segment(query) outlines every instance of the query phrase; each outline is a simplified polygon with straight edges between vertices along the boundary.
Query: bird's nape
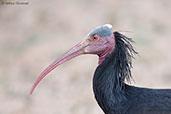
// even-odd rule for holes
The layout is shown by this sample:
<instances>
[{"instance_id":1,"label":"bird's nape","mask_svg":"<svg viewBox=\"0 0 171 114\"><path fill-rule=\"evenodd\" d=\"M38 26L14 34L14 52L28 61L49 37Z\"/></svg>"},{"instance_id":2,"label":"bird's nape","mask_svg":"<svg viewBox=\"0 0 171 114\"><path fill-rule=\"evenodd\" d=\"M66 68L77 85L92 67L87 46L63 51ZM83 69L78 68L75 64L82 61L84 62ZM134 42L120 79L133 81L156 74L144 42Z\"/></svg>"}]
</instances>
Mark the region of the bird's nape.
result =
<instances>
[{"instance_id":1,"label":"bird's nape","mask_svg":"<svg viewBox=\"0 0 171 114\"><path fill-rule=\"evenodd\" d=\"M132 64L132 59L134 59L134 55L138 54L138 52L133 48L132 43L134 43L134 41L130 38L129 38L118 32L114 32L115 39L116 45L114 52L115 53L112 61L113 61L114 65L116 62L116 67L114 67L118 69L116 71L115 69L118 78L120 78L122 83L126 80L129 82L131 82L132 78L131 72Z\"/></svg>"}]
</instances>

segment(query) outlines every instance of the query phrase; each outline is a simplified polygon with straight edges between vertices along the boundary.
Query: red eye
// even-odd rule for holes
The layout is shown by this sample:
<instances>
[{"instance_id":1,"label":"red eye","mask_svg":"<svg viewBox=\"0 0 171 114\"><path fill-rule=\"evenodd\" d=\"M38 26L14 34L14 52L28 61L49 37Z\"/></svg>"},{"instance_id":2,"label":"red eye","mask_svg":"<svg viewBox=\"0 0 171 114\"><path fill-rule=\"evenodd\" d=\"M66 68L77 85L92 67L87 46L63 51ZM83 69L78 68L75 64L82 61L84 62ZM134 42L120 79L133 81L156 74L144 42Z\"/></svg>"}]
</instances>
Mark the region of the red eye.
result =
<instances>
[{"instance_id":1,"label":"red eye","mask_svg":"<svg viewBox=\"0 0 171 114\"><path fill-rule=\"evenodd\" d=\"M93 35L92 38L94 40L98 40L98 35Z\"/></svg>"}]
</instances>

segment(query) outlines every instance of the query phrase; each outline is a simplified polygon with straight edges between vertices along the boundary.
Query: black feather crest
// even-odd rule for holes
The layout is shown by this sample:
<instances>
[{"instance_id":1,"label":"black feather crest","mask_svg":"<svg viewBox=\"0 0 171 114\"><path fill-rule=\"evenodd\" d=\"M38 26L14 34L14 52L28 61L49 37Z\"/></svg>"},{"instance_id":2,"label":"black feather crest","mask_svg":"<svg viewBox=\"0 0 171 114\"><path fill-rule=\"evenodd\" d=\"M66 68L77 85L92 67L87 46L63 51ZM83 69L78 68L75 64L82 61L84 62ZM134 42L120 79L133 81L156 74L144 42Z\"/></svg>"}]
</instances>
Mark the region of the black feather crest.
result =
<instances>
[{"instance_id":1,"label":"black feather crest","mask_svg":"<svg viewBox=\"0 0 171 114\"><path fill-rule=\"evenodd\" d=\"M134 55L137 54L138 54L134 49L131 43L135 43L134 42L131 38L129 38L123 35L118 32L114 32L115 40L115 48L113 52L114 53L110 55L113 56L110 58L114 59L112 61L114 66L116 81L115 79L116 89L116 90L120 89L119 90L123 89L124 85L124 83L123 85L125 79L129 82L131 82L132 77L131 73L132 63L132 58L134 58Z\"/></svg>"},{"instance_id":2,"label":"black feather crest","mask_svg":"<svg viewBox=\"0 0 171 114\"><path fill-rule=\"evenodd\" d=\"M110 72L112 73L112 77L114 78L111 78L114 84L114 89L116 92L124 89L125 84L124 83L125 80L128 80L126 81L131 82L132 78L131 72L132 64L132 58L134 58L134 55L137 54L138 54L134 49L131 43L135 43L134 42L131 38L129 38L123 35L118 32L114 32L115 40L115 48L113 52L101 63L97 69L96 75L101 75L105 73L105 69L111 69Z\"/></svg>"}]
</instances>

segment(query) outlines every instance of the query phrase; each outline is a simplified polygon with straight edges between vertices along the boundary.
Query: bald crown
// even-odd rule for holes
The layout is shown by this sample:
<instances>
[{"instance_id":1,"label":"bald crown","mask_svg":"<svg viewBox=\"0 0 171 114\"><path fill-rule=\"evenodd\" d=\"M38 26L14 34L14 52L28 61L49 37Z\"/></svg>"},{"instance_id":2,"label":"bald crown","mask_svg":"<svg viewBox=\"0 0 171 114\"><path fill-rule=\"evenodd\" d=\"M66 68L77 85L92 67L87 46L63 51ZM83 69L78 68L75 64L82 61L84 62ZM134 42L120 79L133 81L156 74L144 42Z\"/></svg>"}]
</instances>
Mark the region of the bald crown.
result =
<instances>
[{"instance_id":1,"label":"bald crown","mask_svg":"<svg viewBox=\"0 0 171 114\"><path fill-rule=\"evenodd\" d=\"M107 24L100 26L90 32L89 35L90 37L94 35L95 34L99 36L100 37L109 37L113 34L112 29L112 25L108 24Z\"/></svg>"}]
</instances>

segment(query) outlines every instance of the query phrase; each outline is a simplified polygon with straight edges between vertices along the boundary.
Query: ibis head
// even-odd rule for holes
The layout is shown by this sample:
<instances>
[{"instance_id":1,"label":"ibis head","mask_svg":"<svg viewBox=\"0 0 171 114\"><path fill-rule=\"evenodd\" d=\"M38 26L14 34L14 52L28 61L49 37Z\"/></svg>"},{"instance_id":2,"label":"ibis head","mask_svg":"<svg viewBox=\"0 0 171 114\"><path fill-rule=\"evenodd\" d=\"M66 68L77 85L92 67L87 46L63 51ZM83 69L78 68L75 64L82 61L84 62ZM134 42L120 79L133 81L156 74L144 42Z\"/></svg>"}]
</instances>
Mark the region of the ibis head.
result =
<instances>
[{"instance_id":1,"label":"ibis head","mask_svg":"<svg viewBox=\"0 0 171 114\"><path fill-rule=\"evenodd\" d=\"M108 24L107 24L100 26L91 31L87 36L85 40L72 47L72 48L61 57L60 57L45 69L40 75L34 83L30 92L31 95L33 91L40 81L51 71L61 64L77 56L84 54L95 54L99 56L99 64L101 64L106 57L112 52L115 47L115 38L112 31L112 25Z\"/></svg>"}]
</instances>

